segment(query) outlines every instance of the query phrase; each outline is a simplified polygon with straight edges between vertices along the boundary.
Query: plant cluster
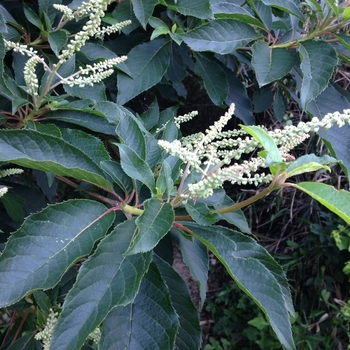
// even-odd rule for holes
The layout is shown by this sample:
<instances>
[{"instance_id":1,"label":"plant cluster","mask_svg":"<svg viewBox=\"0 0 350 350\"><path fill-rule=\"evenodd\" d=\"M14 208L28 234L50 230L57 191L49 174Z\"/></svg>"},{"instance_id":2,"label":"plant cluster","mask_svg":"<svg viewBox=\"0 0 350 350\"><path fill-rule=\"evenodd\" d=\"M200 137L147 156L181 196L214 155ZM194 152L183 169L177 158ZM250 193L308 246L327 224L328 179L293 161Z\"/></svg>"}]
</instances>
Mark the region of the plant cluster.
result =
<instances>
[{"instance_id":1,"label":"plant cluster","mask_svg":"<svg viewBox=\"0 0 350 350\"><path fill-rule=\"evenodd\" d=\"M282 268L253 237L241 209L276 190L291 187L304 191L350 223L349 193L324 184L308 182L292 183L286 180L302 173L328 168L338 159L328 156L306 155L295 160L288 154L291 149L306 139L311 132L322 132L332 145L333 157L343 149L332 137L332 132L350 128L349 98L343 90L328 83L334 68L349 45L342 31L349 23L349 12L343 4L309 2L304 10L298 2L253 2L243 3L211 1L124 1L116 3L110 0L75 1L67 5L50 0L39 0L37 9L23 5L23 12L14 17L10 4L0 5L0 88L1 102L0 159L3 176L11 175L10 180L3 181L1 239L4 248L0 257L0 307L8 307L11 318L3 338L4 346L41 346L52 349L79 349L83 346L103 349L124 348L198 349L201 343L199 316L185 283L172 267L172 243L176 244L199 287L202 304L205 298L208 269L208 251L212 252L240 287L261 309L280 342L288 349L295 349L289 316L294 314L288 282ZM242 126L240 130L224 130L234 113L248 125L254 121L247 93L236 75L245 64L254 68L260 95L265 87L275 92L276 107L292 96L306 110L314 115L311 121L271 131L259 126ZM155 94L171 100L186 98L185 78L189 70L202 78L206 92L215 105L228 106L228 111L205 132L182 137L179 126L193 117L194 112L180 117L175 106L160 110ZM240 184L269 184L260 193L235 204L222 187L225 181ZM139 114L132 110L132 103L143 93L154 98L150 107ZM325 92L337 107L320 107ZM235 226L237 230L215 224L221 219ZM257 113L259 104L257 96L253 101ZM342 164L347 173L348 165L345 157ZM334 37L341 48L334 48ZM13 172L12 163L20 169Z\"/></svg>"}]
</instances>

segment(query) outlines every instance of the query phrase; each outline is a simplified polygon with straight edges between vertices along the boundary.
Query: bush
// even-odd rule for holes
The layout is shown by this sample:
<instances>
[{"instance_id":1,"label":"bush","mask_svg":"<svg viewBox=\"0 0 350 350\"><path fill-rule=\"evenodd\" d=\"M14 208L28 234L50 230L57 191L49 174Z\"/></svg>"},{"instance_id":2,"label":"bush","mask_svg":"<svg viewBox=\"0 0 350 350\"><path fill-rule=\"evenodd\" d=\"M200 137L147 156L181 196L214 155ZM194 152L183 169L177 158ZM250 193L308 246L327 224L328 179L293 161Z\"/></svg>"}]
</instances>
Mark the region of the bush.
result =
<instances>
[{"instance_id":1,"label":"bush","mask_svg":"<svg viewBox=\"0 0 350 350\"><path fill-rule=\"evenodd\" d=\"M293 187L305 192L350 223L349 193L324 184L305 182L297 184L286 182L292 176L324 168L338 161L329 156L306 155L295 160L288 155L291 149L305 140L311 132L319 132L328 140L333 156L341 156L345 148L339 137L339 127L347 133L350 112L332 113L349 107L348 93L329 81L339 59L347 60L348 38L341 32L349 23L349 10L326 1L321 7L314 2L302 9L298 3L262 2L241 6L228 2L179 0L175 2L153 1L114 2L107 0L75 1L68 6L40 0L37 7L24 6L15 12L11 2L0 6L1 54L0 78L2 113L0 137L2 219L1 238L4 248L0 260L0 304L11 317L3 338L4 346L35 346L40 340L44 349L78 349L82 347L117 348L198 349L201 343L199 318L186 285L172 267L172 242L177 244L194 278L198 281L202 303L205 297L209 250L220 260L241 289L255 302L268 319L280 342L288 349L294 348L289 315L294 313L287 280L282 269L266 250L253 239L241 209L276 190ZM201 79L206 92L215 105L229 108L227 112L206 131L182 137L179 124L192 120L194 113L177 116L176 102L186 98L185 78L191 77L191 72ZM255 112L264 111L273 101L277 118L284 114L287 98L292 97L315 118L308 122L271 131L259 126L246 126L254 122L251 106L244 84L251 84L248 75L241 82L237 77L238 69L244 71L244 64L253 68L257 89L252 98ZM234 184L269 184L261 193L235 204L221 187L226 180ZM223 131L234 113L246 124L237 130ZM224 219L240 231L213 224ZM347 174L348 159L346 154L341 163ZM141 101L150 108L136 108Z\"/></svg>"}]
</instances>

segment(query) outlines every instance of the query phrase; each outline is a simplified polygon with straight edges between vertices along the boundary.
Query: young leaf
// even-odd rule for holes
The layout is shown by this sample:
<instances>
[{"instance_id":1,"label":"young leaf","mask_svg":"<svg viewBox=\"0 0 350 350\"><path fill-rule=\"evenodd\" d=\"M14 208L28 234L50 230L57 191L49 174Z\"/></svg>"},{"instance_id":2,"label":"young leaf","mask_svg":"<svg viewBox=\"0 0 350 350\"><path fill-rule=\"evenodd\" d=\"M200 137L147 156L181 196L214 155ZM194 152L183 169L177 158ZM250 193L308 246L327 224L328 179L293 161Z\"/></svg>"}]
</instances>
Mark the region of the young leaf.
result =
<instances>
[{"instance_id":1,"label":"young leaf","mask_svg":"<svg viewBox=\"0 0 350 350\"><path fill-rule=\"evenodd\" d=\"M107 210L105 206L95 201L85 200L71 200L66 202L50 206L38 213L30 215L25 221L21 228L11 235L4 251L0 258L0 305L4 306L12 304L18 301L28 293L37 289L48 289L55 286L69 267L79 258L88 255L92 249L96 241L104 236L114 220L114 213L105 214Z\"/></svg>"},{"instance_id":2,"label":"young leaf","mask_svg":"<svg viewBox=\"0 0 350 350\"><path fill-rule=\"evenodd\" d=\"M295 51L283 48L278 48L274 49L270 47L263 41L257 41L252 47L252 64L255 70L256 76L260 87L282 78L289 73L296 63L297 57Z\"/></svg>"},{"instance_id":3,"label":"young leaf","mask_svg":"<svg viewBox=\"0 0 350 350\"><path fill-rule=\"evenodd\" d=\"M131 255L142 252L146 252L152 250L157 244L168 232L172 226L174 221L174 211L170 203L163 203L154 197L144 202L144 211L136 220L136 224L138 228L138 232L133 240L130 248L127 252L127 255Z\"/></svg>"},{"instance_id":4,"label":"young leaf","mask_svg":"<svg viewBox=\"0 0 350 350\"><path fill-rule=\"evenodd\" d=\"M222 106L223 102L226 98L228 94L229 87L228 82L226 75L224 71L219 64L214 61L207 58L203 55L198 53L194 53L194 55L196 62L194 69L195 73L200 76L203 80L204 86L210 98L216 106Z\"/></svg>"},{"instance_id":5,"label":"young leaf","mask_svg":"<svg viewBox=\"0 0 350 350\"><path fill-rule=\"evenodd\" d=\"M212 252L223 264L228 272L242 290L251 297L266 315L272 327L281 343L289 350L295 349L289 317L289 313L294 313L288 283L282 269L264 248L257 244L253 239L242 234L224 227L218 226L204 227L194 223L186 223L182 224L192 231L196 238L206 245Z\"/></svg>"},{"instance_id":6,"label":"young leaf","mask_svg":"<svg viewBox=\"0 0 350 350\"><path fill-rule=\"evenodd\" d=\"M343 190L336 190L333 186L315 182L301 182L293 186L305 192L313 198L322 204L330 210L336 214L349 224L350 224L350 192Z\"/></svg>"},{"instance_id":7,"label":"young leaf","mask_svg":"<svg viewBox=\"0 0 350 350\"><path fill-rule=\"evenodd\" d=\"M221 54L226 54L246 45L253 40L258 38L258 35L250 25L235 19L217 19L219 20L212 21L197 28L187 33L181 35L181 39L194 51L212 51Z\"/></svg>"},{"instance_id":8,"label":"young leaf","mask_svg":"<svg viewBox=\"0 0 350 350\"><path fill-rule=\"evenodd\" d=\"M54 173L63 176L68 176L107 188L112 190L112 185L104 176L103 172L95 162L83 152L62 139L52 136L29 130L0 130L0 148L2 151L0 154L0 161L4 161L11 162L18 165L30 168Z\"/></svg>"},{"instance_id":9,"label":"young leaf","mask_svg":"<svg viewBox=\"0 0 350 350\"><path fill-rule=\"evenodd\" d=\"M113 307L128 304L133 301L139 289L141 281L148 268L152 258L152 253L124 256L136 228L134 220L127 220L119 225L101 241L95 252L81 267L76 282L67 295L60 315L52 337L50 348L59 350L74 349L80 349L88 335L98 326Z\"/></svg>"},{"instance_id":10,"label":"young leaf","mask_svg":"<svg viewBox=\"0 0 350 350\"><path fill-rule=\"evenodd\" d=\"M127 350L140 349L150 349L173 350L176 336L179 326L179 322L178 317L170 300L169 289L162 277L157 266L152 262L148 271L145 275L140 286L140 289L134 301L126 306L119 306L113 309L108 315L105 321L99 345L101 349L123 349Z\"/></svg>"},{"instance_id":11,"label":"young leaf","mask_svg":"<svg viewBox=\"0 0 350 350\"><path fill-rule=\"evenodd\" d=\"M118 73L118 95L117 100L119 104L124 104L142 92L150 88L159 82L164 75L169 65L170 59L170 41L160 38L159 38L152 41L134 47L128 54L128 59L125 63L132 75L131 77L123 73Z\"/></svg>"},{"instance_id":12,"label":"young leaf","mask_svg":"<svg viewBox=\"0 0 350 350\"><path fill-rule=\"evenodd\" d=\"M306 108L309 102L317 97L326 87L333 73L334 68L338 61L337 54L332 45L323 41L308 40L303 42L299 42L299 52L301 60L301 67L303 74L303 79L300 94L300 100L302 108Z\"/></svg>"},{"instance_id":13,"label":"young leaf","mask_svg":"<svg viewBox=\"0 0 350 350\"><path fill-rule=\"evenodd\" d=\"M165 281L169 289L172 303L179 318L180 325L177 336L174 349L189 350L196 350L200 348L202 338L201 334L201 330L199 322L199 314L191 299L189 288L185 282L175 270L172 266L157 256L155 254L154 261L160 270Z\"/></svg>"},{"instance_id":14,"label":"young leaf","mask_svg":"<svg viewBox=\"0 0 350 350\"><path fill-rule=\"evenodd\" d=\"M270 135L264 130L260 127L256 126L247 126L241 125L241 127L258 141L259 141L263 148L268 152L268 156L272 159L273 162L278 163L282 162L282 157L274 141Z\"/></svg>"},{"instance_id":15,"label":"young leaf","mask_svg":"<svg viewBox=\"0 0 350 350\"><path fill-rule=\"evenodd\" d=\"M154 175L152 171L146 162L137 155L132 149L125 145L121 144L117 144L119 148L121 161L121 166L127 175L134 179L141 181L144 184L150 189L152 193L156 193L155 186L155 182Z\"/></svg>"},{"instance_id":16,"label":"young leaf","mask_svg":"<svg viewBox=\"0 0 350 350\"><path fill-rule=\"evenodd\" d=\"M204 226L208 226L213 224L219 220L220 219L220 215L219 214L211 213L211 211L205 203L197 202L198 203L188 202L184 205L188 213L193 219L195 221L199 224Z\"/></svg>"}]
</instances>

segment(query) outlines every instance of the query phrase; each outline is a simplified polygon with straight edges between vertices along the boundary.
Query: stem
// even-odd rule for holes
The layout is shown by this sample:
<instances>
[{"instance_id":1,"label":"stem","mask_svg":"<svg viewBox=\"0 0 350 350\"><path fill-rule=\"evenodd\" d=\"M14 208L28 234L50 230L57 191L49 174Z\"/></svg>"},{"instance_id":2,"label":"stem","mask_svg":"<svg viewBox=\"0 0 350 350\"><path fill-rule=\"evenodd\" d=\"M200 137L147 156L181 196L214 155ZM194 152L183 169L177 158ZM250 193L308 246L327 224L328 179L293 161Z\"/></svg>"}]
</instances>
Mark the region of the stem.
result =
<instances>
[{"instance_id":1,"label":"stem","mask_svg":"<svg viewBox=\"0 0 350 350\"><path fill-rule=\"evenodd\" d=\"M142 214L144 211L144 210L127 205L129 204L125 204L123 205L122 206L122 210L126 213L127 213L138 216Z\"/></svg>"}]
</instances>

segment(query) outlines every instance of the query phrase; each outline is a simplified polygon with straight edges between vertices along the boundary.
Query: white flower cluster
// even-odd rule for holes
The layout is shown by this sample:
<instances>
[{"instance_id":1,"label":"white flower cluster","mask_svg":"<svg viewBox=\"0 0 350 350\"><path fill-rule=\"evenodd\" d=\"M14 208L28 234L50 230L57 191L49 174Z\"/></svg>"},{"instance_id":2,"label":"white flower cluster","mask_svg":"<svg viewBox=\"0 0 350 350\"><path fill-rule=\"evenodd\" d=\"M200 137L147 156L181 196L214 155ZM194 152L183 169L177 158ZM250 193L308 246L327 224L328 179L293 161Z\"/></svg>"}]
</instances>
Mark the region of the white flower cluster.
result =
<instances>
[{"instance_id":1,"label":"white flower cluster","mask_svg":"<svg viewBox=\"0 0 350 350\"><path fill-rule=\"evenodd\" d=\"M52 309L50 309L50 312L47 319L46 325L43 330L42 330L35 335L35 339L42 341L43 345L43 350L50 350L50 344L54 329L57 323L58 316L58 312L56 312Z\"/></svg>"},{"instance_id":2,"label":"white flower cluster","mask_svg":"<svg viewBox=\"0 0 350 350\"><path fill-rule=\"evenodd\" d=\"M180 124L191 120L196 116L198 115L198 111L193 111L189 113L182 116L178 116L174 117L174 122L178 129L179 127L180 129Z\"/></svg>"},{"instance_id":3,"label":"white flower cluster","mask_svg":"<svg viewBox=\"0 0 350 350\"><path fill-rule=\"evenodd\" d=\"M65 17L65 19L70 20L74 19L75 18L72 8L71 10L68 6L59 4L53 4L53 7L57 10L63 13Z\"/></svg>"},{"instance_id":4,"label":"white flower cluster","mask_svg":"<svg viewBox=\"0 0 350 350\"><path fill-rule=\"evenodd\" d=\"M35 339L36 339L42 342L43 346L43 350L50 350L50 344L54 330L58 320L58 312L55 312L51 307L46 323L45 327L39 332L35 335ZM99 327L98 326L95 330L88 335L88 339L89 339L93 340L97 345L99 343L101 335L101 331Z\"/></svg>"},{"instance_id":5,"label":"white flower cluster","mask_svg":"<svg viewBox=\"0 0 350 350\"><path fill-rule=\"evenodd\" d=\"M2 186L4 187L0 187L0 198L5 195L8 191L8 187Z\"/></svg>"},{"instance_id":6,"label":"white flower cluster","mask_svg":"<svg viewBox=\"0 0 350 350\"><path fill-rule=\"evenodd\" d=\"M24 79L28 88L27 92L31 94L33 96L38 96L39 81L38 80L35 70L36 66L39 62L38 56L34 56L29 58L25 65L24 70Z\"/></svg>"},{"instance_id":7,"label":"white flower cluster","mask_svg":"<svg viewBox=\"0 0 350 350\"><path fill-rule=\"evenodd\" d=\"M8 168L10 169L6 169L0 170L0 178L2 178L8 176L19 174L23 173L23 170L18 168ZM5 186L1 186L0 189L0 197L4 196L8 191L8 187Z\"/></svg>"},{"instance_id":8,"label":"white flower cluster","mask_svg":"<svg viewBox=\"0 0 350 350\"><path fill-rule=\"evenodd\" d=\"M88 65L84 68L80 67L79 71L74 75L62 80L62 83L70 86L77 85L80 87L87 85L93 86L94 83L98 83L100 82L112 74L113 74L114 70L112 67L126 60L127 59L126 55L112 59L108 59L104 61L96 63L93 65Z\"/></svg>"},{"instance_id":9,"label":"white flower cluster","mask_svg":"<svg viewBox=\"0 0 350 350\"><path fill-rule=\"evenodd\" d=\"M103 39L105 35L110 35L110 34L118 32L126 26L131 24L131 20L127 20L119 23L116 23L107 27L103 27L102 29L99 29L95 35L96 38Z\"/></svg>"},{"instance_id":10,"label":"white flower cluster","mask_svg":"<svg viewBox=\"0 0 350 350\"><path fill-rule=\"evenodd\" d=\"M38 52L31 47L29 47L26 45L21 44L10 41L4 40L5 46L7 51L12 50L15 52L18 52L22 54L22 55L26 55L30 57L38 56Z\"/></svg>"},{"instance_id":11,"label":"white flower cluster","mask_svg":"<svg viewBox=\"0 0 350 350\"><path fill-rule=\"evenodd\" d=\"M172 142L158 140L159 145L170 154L177 157L187 164L186 170L182 174L186 177L190 170L194 170L202 176L198 182L190 184L186 188L181 190L181 194L184 199L205 198L213 194L213 190L222 186L223 182L228 181L234 184L253 184L268 183L272 181L273 175L264 173L256 174L257 169L266 167L265 160L259 156L250 158L250 160L232 164L233 159L241 159L242 154L249 154L259 147L259 142L247 134L245 130L222 131L224 127L232 116L234 112L234 105L231 105L227 113L204 133L194 134ZM337 112L328 114L320 121L317 117L306 123L301 122L296 126L285 126L283 130L278 129L271 131L267 131L274 140L284 159L288 156L288 152L309 137L309 132L316 132L321 128L327 129L336 124L340 127L346 123L350 124L350 109L341 113Z\"/></svg>"}]
</instances>

